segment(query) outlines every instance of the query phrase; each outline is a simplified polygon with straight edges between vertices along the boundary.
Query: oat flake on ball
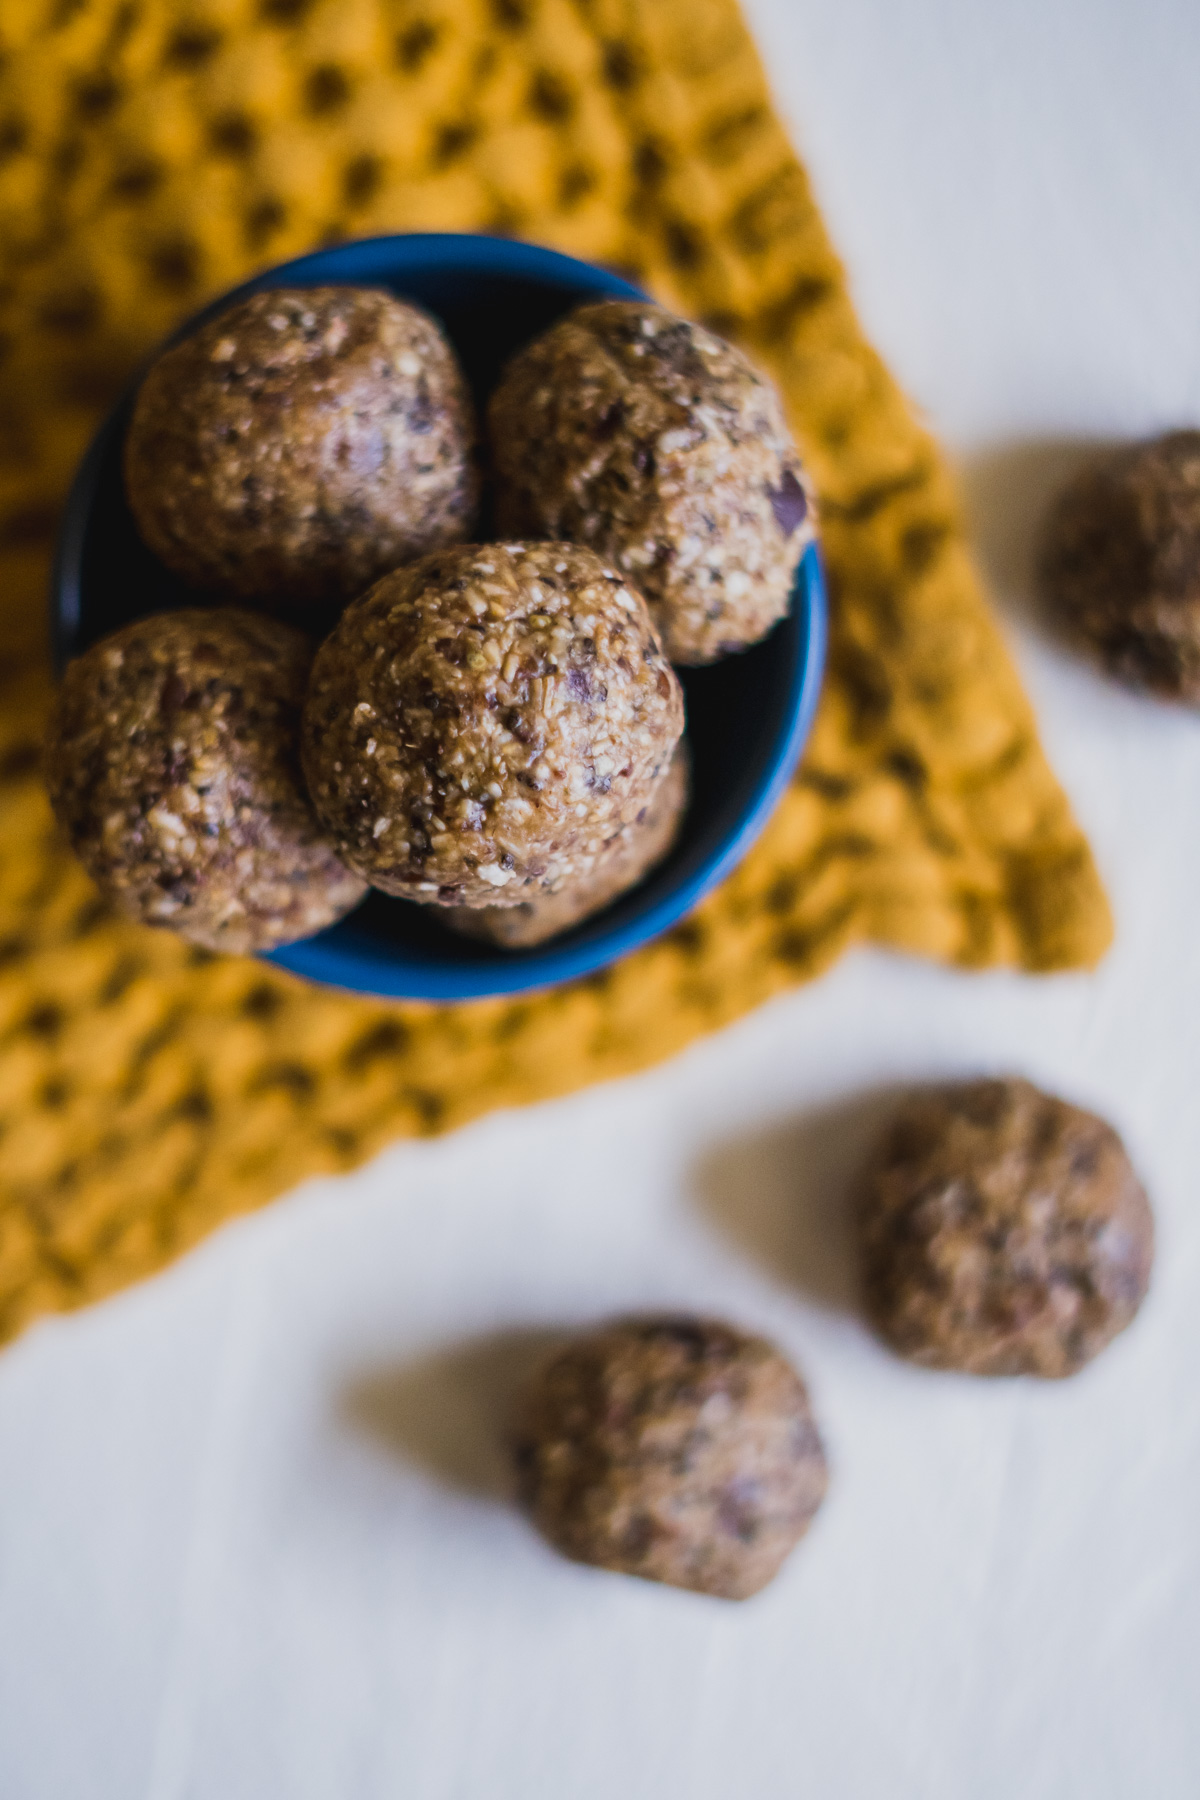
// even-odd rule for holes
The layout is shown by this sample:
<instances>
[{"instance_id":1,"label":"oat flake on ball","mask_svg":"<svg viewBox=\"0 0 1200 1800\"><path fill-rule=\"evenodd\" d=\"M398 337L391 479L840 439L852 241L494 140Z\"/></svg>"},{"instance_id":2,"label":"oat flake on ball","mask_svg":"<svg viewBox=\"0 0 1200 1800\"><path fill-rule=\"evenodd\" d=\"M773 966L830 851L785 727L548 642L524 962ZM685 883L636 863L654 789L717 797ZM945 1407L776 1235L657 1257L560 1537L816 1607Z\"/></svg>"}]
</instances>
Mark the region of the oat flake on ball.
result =
<instances>
[{"instance_id":1,"label":"oat flake on ball","mask_svg":"<svg viewBox=\"0 0 1200 1800\"><path fill-rule=\"evenodd\" d=\"M435 321L418 308L379 290L344 287L261 291L229 309L159 356L139 389L124 451L128 498L143 538L167 565L191 584L261 601L286 613L341 604L395 565L468 535L477 497L473 406L452 349Z\"/></svg>"},{"instance_id":2,"label":"oat flake on ball","mask_svg":"<svg viewBox=\"0 0 1200 1800\"><path fill-rule=\"evenodd\" d=\"M618 567L645 595L672 662L704 663L755 643L786 613L799 562L815 534L815 501L775 390L739 350L703 328L644 301L607 301L582 307L558 322L511 360L489 405L489 427L502 530L585 542Z\"/></svg>"},{"instance_id":3,"label":"oat flake on ball","mask_svg":"<svg viewBox=\"0 0 1200 1800\"><path fill-rule=\"evenodd\" d=\"M1153 1254L1153 1220L1148 1200L1116 1132L1105 1121L1020 1079L970 1081L917 1094L903 1105L885 1136L865 1185L859 1215L859 1244L868 1311L882 1334L899 1353L926 1366L990 1375L1070 1376L1130 1323L1147 1291Z\"/></svg>"},{"instance_id":4,"label":"oat flake on ball","mask_svg":"<svg viewBox=\"0 0 1200 1800\"><path fill-rule=\"evenodd\" d=\"M362 899L366 885L341 864L303 789L298 763L299 717L312 654L310 640L280 621L232 609L192 610L159 614L126 626L69 664L52 716L46 750L47 781L54 810L82 861L109 901L146 924L169 927L201 947L240 953L269 949L310 935L339 919Z\"/></svg>"},{"instance_id":5,"label":"oat flake on ball","mask_svg":"<svg viewBox=\"0 0 1200 1800\"><path fill-rule=\"evenodd\" d=\"M459 906L514 905L589 875L613 838L644 808L666 772L683 727L683 695L637 592L590 551L566 543L464 547L437 553L386 577L347 610L316 656L304 715L303 760L313 800L350 865L383 891L417 900Z\"/></svg>"},{"instance_id":6,"label":"oat flake on ball","mask_svg":"<svg viewBox=\"0 0 1200 1800\"><path fill-rule=\"evenodd\" d=\"M544 1536L567 1556L581 1562L730 1599L746 1599L768 1584L811 1522L827 1490L826 1460L804 1383L771 1343L711 1319L668 1315L621 1320L570 1343L526 1388L514 1423L512 1445L519 1497Z\"/></svg>"}]
</instances>

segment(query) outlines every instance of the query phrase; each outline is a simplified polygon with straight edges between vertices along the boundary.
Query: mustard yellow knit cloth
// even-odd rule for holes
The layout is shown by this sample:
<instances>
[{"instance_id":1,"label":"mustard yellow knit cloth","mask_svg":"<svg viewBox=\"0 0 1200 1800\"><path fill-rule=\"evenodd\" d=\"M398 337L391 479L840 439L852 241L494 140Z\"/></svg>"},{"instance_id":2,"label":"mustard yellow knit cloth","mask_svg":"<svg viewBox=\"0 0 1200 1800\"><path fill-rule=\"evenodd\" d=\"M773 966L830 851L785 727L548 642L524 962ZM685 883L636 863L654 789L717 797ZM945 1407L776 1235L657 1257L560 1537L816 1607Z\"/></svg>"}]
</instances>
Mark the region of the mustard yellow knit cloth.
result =
<instances>
[{"instance_id":1,"label":"mustard yellow knit cloth","mask_svg":"<svg viewBox=\"0 0 1200 1800\"><path fill-rule=\"evenodd\" d=\"M967 561L956 500L941 457L861 334L804 175L772 111L759 63L733 0L5 0L0 16L0 589L0 1336L48 1310L72 1307L157 1268L219 1224L313 1173L349 1168L398 1135L442 1131L492 1107L529 1101L645 1065L822 969L850 942L866 939L962 963L1049 969L1091 963L1108 944L1110 917L1087 847L1042 756L1030 711ZM54 832L37 776L48 683L41 650L48 548L62 494L96 421L146 349L200 302L261 266L343 236L432 227L516 233L633 272L669 304L742 341L777 379L819 488L834 607L829 680L804 766L763 841L736 876L684 927L608 972L540 999L440 1008L373 1003L307 987L259 962L214 958L110 916Z\"/></svg>"}]
</instances>

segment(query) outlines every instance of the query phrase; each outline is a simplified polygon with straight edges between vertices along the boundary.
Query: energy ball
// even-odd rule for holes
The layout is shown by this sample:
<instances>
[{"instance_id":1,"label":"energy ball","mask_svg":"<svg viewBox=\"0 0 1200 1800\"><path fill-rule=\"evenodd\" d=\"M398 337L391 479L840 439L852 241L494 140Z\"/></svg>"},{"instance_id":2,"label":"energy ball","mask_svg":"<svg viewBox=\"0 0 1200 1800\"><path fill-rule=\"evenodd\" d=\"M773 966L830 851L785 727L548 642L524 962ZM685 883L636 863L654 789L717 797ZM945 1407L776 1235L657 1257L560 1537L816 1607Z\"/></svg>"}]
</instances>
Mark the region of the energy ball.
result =
<instances>
[{"instance_id":1,"label":"energy ball","mask_svg":"<svg viewBox=\"0 0 1200 1800\"><path fill-rule=\"evenodd\" d=\"M887 1133L866 1184L857 1227L868 1312L883 1336L900 1354L926 1366L989 1375L1067 1376L1079 1370L1131 1321L1147 1291L1153 1255L1153 1222L1149 1203L1116 1132L1100 1118L1017 1079L975 1081L927 1092L906 1102Z\"/></svg>"},{"instance_id":2,"label":"energy ball","mask_svg":"<svg viewBox=\"0 0 1200 1800\"><path fill-rule=\"evenodd\" d=\"M670 852L679 831L688 801L689 769L685 738L680 744L664 777L639 816L622 827L603 852L590 875L531 901L524 901L514 907L448 908L445 922L458 932L507 948L527 948L543 943L595 914L633 887Z\"/></svg>"},{"instance_id":3,"label":"energy ball","mask_svg":"<svg viewBox=\"0 0 1200 1800\"><path fill-rule=\"evenodd\" d=\"M260 291L161 354L140 386L125 445L125 480L130 504L144 541L172 570L194 585L261 601L288 614L343 604L390 568L468 535L476 504L475 423L470 396L450 345L434 320L415 306L373 289L324 288Z\"/></svg>"},{"instance_id":4,"label":"energy ball","mask_svg":"<svg viewBox=\"0 0 1200 1800\"><path fill-rule=\"evenodd\" d=\"M207 949L244 953L272 948L310 935L339 919L363 898L366 885L340 862L301 785L297 746L300 712L312 655L311 644L298 630L267 617L230 609L198 609L159 614L128 625L69 664L52 717L46 751L48 787L53 808L79 857L107 898L123 912L149 925L166 926Z\"/></svg>"},{"instance_id":5,"label":"energy ball","mask_svg":"<svg viewBox=\"0 0 1200 1800\"><path fill-rule=\"evenodd\" d=\"M767 1584L808 1527L826 1492L826 1458L803 1384L788 1362L767 1341L706 1318L666 1316L618 1321L576 1341L548 1364L523 1397L512 1440L519 1496L542 1535L573 1560L731 1599L749 1598Z\"/></svg>"},{"instance_id":6,"label":"energy ball","mask_svg":"<svg viewBox=\"0 0 1200 1800\"><path fill-rule=\"evenodd\" d=\"M385 893L459 908L514 904L589 877L611 840L647 806L670 763L683 727L683 696L638 593L591 551L566 544L499 544L441 551L388 576L349 608L316 656L304 716L303 761L314 803L350 866Z\"/></svg>"},{"instance_id":7,"label":"energy ball","mask_svg":"<svg viewBox=\"0 0 1200 1800\"><path fill-rule=\"evenodd\" d=\"M1048 609L1071 635L1088 645L1117 678L1172 699L1200 706L1200 431L1185 430L1124 448L1084 470L1064 491L1047 521L1040 566L1041 587Z\"/></svg>"},{"instance_id":8,"label":"energy ball","mask_svg":"<svg viewBox=\"0 0 1200 1800\"><path fill-rule=\"evenodd\" d=\"M560 321L512 360L490 402L489 423L502 529L514 534L565 538L590 545L641 589L674 663L703 664L757 642L787 612L798 563L815 534L815 501L774 389L736 347L646 301L610 301L585 306Z\"/></svg>"}]
</instances>

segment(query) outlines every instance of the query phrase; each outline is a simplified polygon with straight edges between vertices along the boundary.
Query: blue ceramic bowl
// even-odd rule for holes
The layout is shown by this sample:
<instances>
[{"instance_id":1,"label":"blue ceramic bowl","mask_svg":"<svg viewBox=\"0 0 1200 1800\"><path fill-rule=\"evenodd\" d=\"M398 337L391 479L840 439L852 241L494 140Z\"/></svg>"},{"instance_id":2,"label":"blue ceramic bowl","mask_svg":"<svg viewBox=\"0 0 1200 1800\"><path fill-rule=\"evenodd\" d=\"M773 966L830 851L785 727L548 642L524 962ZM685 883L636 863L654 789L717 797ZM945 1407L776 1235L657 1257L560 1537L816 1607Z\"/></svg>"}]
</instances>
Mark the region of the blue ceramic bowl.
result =
<instances>
[{"instance_id":1,"label":"blue ceramic bowl","mask_svg":"<svg viewBox=\"0 0 1200 1800\"><path fill-rule=\"evenodd\" d=\"M765 824L790 778L810 728L821 682L826 634L826 601L818 552L812 547L802 562L789 615L754 649L703 669L682 670L693 764L693 794L681 835L670 856L641 884L599 914L543 948L507 952L455 936L438 922L437 910L373 893L354 914L313 938L276 952L269 959L309 979L379 996L448 1001L527 992L592 973L673 927L741 860ZM508 356L567 310L590 298L643 296L619 275L533 245L484 236L431 234L392 236L347 243L276 267L212 304L177 335L259 287L334 284L379 285L422 304L443 322L482 406ZM189 602L188 591L140 542L123 493L121 451L136 380L98 433L76 475L61 530L52 591L53 646L58 665L134 617Z\"/></svg>"}]
</instances>

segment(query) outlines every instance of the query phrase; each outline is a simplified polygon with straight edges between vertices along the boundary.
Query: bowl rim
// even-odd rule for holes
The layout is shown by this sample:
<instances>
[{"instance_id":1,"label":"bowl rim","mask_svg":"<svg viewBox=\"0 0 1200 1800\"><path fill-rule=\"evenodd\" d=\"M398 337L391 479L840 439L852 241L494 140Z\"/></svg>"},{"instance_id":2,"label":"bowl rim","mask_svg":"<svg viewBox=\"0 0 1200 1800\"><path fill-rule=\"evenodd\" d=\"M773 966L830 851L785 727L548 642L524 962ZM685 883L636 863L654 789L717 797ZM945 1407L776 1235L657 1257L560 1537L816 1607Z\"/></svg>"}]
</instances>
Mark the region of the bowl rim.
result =
<instances>
[{"instance_id":1,"label":"bowl rim","mask_svg":"<svg viewBox=\"0 0 1200 1800\"><path fill-rule=\"evenodd\" d=\"M261 959L323 985L380 998L438 1002L499 998L537 992L591 975L660 937L683 920L742 861L784 795L811 730L823 679L828 627L827 591L819 546L810 544L798 568L791 605L804 641L790 668L782 730L738 819L693 872L647 908L604 931L585 919L577 929L590 935L577 941L573 930L541 949L513 952L497 947L495 958L461 963L395 964L383 949L353 936L353 913L317 935L263 954ZM106 464L126 408L151 361L166 347L252 292L293 281L305 286L402 283L405 272L454 265L462 275L514 277L575 293L646 299L645 292L613 271L531 242L469 233L395 233L351 240L271 266L217 297L189 317L141 362L93 437L72 480L59 530L51 577L50 628L54 667L61 674L81 622L81 581L86 537L99 473ZM386 254L398 259L394 276L355 274L355 265Z\"/></svg>"}]
</instances>

